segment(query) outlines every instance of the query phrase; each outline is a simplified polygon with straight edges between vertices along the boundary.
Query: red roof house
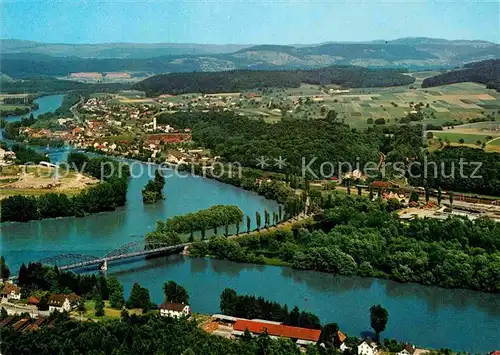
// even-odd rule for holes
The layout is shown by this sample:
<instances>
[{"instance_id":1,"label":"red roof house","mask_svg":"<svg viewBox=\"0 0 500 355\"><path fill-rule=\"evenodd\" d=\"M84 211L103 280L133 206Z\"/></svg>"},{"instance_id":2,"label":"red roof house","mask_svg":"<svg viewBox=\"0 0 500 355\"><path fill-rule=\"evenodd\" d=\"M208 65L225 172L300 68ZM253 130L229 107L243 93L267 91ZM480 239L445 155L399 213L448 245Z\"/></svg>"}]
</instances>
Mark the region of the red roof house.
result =
<instances>
[{"instance_id":1,"label":"red roof house","mask_svg":"<svg viewBox=\"0 0 500 355\"><path fill-rule=\"evenodd\" d=\"M267 331L268 334L272 336L291 338L316 342L320 340L321 330L288 326L279 324L268 323L242 319L238 319L232 328L237 331L245 331L247 328L249 332L257 334Z\"/></svg>"},{"instance_id":2,"label":"red roof house","mask_svg":"<svg viewBox=\"0 0 500 355\"><path fill-rule=\"evenodd\" d=\"M36 305L40 302L40 298L35 296L30 296L28 300L28 304L32 305Z\"/></svg>"}]
</instances>

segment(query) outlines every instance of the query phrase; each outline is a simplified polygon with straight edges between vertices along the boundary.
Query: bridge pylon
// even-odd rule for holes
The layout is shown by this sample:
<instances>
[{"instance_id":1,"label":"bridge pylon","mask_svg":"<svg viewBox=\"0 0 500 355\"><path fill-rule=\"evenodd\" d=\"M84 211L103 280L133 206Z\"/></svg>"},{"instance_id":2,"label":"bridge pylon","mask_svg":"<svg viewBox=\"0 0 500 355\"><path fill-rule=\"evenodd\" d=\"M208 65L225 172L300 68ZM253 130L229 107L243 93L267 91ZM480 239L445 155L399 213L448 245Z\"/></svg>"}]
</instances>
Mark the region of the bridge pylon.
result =
<instances>
[{"instance_id":1,"label":"bridge pylon","mask_svg":"<svg viewBox=\"0 0 500 355\"><path fill-rule=\"evenodd\" d=\"M103 263L100 266L100 270L102 271L106 271L108 270L108 266L107 259L104 259Z\"/></svg>"}]
</instances>

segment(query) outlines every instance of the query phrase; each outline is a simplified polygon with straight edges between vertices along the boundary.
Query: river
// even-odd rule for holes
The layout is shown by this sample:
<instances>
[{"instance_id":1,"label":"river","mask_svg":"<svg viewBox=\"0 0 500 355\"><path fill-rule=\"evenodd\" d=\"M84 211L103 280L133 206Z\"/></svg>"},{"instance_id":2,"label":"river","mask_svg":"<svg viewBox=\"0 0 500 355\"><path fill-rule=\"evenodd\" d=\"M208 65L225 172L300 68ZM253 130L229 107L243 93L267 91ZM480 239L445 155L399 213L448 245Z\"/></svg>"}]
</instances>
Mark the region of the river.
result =
<instances>
[{"instance_id":1,"label":"river","mask_svg":"<svg viewBox=\"0 0 500 355\"><path fill-rule=\"evenodd\" d=\"M117 277L124 286L127 297L134 282L138 282L149 289L153 301L159 304L162 300L162 288L164 281L173 280L185 286L189 292L193 311L210 314L219 312L219 297L225 287L233 288L239 293L260 296L292 307L296 305L300 308L314 313L320 317L322 323L337 322L342 330L348 334L359 336L361 332L370 331L369 308L375 304L381 304L390 311L387 329L381 336L410 342L422 347L439 348L451 348L455 350L484 353L500 347L500 296L467 290L452 290L415 284L402 284L387 280L355 277L345 277L319 272L295 270L291 268L237 263L221 260L176 256L172 256L115 265L108 270L108 275Z\"/></svg>"},{"instance_id":2,"label":"river","mask_svg":"<svg viewBox=\"0 0 500 355\"><path fill-rule=\"evenodd\" d=\"M167 198L154 204L143 205L141 190L154 174L155 165L136 162L132 166L132 176L128 188L126 205L112 212L106 212L90 215L84 218L62 218L41 220L24 223L1 223L1 250L8 263L16 271L22 261L38 260L45 257L66 253L83 253L95 256L100 256L126 243L144 238L146 233L154 230L157 221L170 217L196 211L220 204L235 205L239 206L245 214L251 217L254 229L255 212L259 211L263 216L265 208L269 211L278 210L276 203L254 193L212 180L185 174L181 176L166 173L166 182L163 192ZM69 152L65 150L50 150L49 154L52 162L60 161Z\"/></svg>"},{"instance_id":3,"label":"river","mask_svg":"<svg viewBox=\"0 0 500 355\"><path fill-rule=\"evenodd\" d=\"M32 111L35 118L39 115L54 111L60 107L62 103L63 99L65 95L63 94L58 94L56 95L52 95L42 96L34 100L38 105L38 109ZM21 118L30 116L30 113L24 115L8 116L3 118L9 122L17 121L21 120Z\"/></svg>"},{"instance_id":4,"label":"river","mask_svg":"<svg viewBox=\"0 0 500 355\"><path fill-rule=\"evenodd\" d=\"M253 294L313 312L318 315L323 323L337 322L347 334L357 335L369 329L369 306L380 303L389 310L389 323L383 336L434 348L448 347L455 350L484 353L500 347L500 296L465 290L453 290L367 278L342 277L324 273L294 270L286 267L261 266L233 263L228 261L170 256L110 265L108 275L113 275L123 282L127 296L134 282L139 282L150 290L152 298L157 304L162 301L162 284L172 279L186 287L190 293L193 312L214 313L219 311L219 297L224 287L234 288L237 292ZM276 210L277 204L256 194L214 181L194 176L168 178L164 190L166 200L150 205L143 205L141 191L149 178L148 173L131 179L127 196L127 205L112 212L99 213L82 218L62 218L20 223L1 223L0 228L0 250L12 270L17 270L21 262L35 261L45 257L62 253L84 253L98 257L125 243L143 238L144 234L154 229L157 220L206 208L216 204L235 204L254 220L255 211ZM48 150L52 162L64 160L68 152L64 150ZM136 164L133 172L150 167L146 164Z\"/></svg>"}]
</instances>

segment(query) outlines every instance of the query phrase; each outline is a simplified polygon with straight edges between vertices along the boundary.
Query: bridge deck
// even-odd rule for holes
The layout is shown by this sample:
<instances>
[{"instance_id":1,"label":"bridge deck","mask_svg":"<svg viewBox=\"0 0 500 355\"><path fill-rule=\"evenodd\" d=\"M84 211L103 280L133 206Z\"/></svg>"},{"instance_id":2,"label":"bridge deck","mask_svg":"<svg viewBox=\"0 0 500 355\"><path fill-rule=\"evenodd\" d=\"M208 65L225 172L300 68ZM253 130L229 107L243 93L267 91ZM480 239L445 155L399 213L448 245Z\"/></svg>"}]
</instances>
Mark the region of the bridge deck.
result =
<instances>
[{"instance_id":1,"label":"bridge deck","mask_svg":"<svg viewBox=\"0 0 500 355\"><path fill-rule=\"evenodd\" d=\"M108 262L141 256L160 254L166 252L180 250L186 246L190 244L188 243L181 244L153 249L138 251L105 258L102 258L74 263L75 264L65 265L58 268L61 270L67 270L89 266L94 265L98 265L106 261Z\"/></svg>"}]
</instances>

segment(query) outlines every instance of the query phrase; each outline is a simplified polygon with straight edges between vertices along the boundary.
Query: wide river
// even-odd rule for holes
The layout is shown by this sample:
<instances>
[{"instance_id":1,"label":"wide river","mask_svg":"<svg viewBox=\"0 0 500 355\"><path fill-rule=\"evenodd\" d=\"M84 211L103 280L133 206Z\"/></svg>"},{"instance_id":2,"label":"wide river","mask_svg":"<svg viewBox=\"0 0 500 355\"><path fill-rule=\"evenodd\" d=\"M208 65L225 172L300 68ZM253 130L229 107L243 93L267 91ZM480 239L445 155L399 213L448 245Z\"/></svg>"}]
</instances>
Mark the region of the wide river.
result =
<instances>
[{"instance_id":1,"label":"wide river","mask_svg":"<svg viewBox=\"0 0 500 355\"><path fill-rule=\"evenodd\" d=\"M374 304L381 304L389 310L389 322L383 336L413 343L419 346L437 348L447 347L453 350L484 353L500 347L500 295L463 290L453 290L367 278L342 277L324 273L294 270L286 267L259 266L207 259L171 256L109 265L108 275L116 276L124 285L127 296L134 282L138 282L149 289L153 300L159 304L162 300L162 284L169 280L174 280L189 289L193 311L203 313L219 313L219 296L224 288L229 287L240 293L252 294L310 311L318 315L323 323L337 322L345 333L356 335L369 330L369 308ZM0 225L0 251L13 271L23 262L34 261L49 256L64 253L86 253L97 257L123 244L143 238L144 234L154 229L157 220L206 208L216 204L235 204L254 219L255 211L273 210L277 208L276 204L253 193L214 181L192 176L184 177L174 176L167 179L164 191L167 199L152 205L144 206L141 199L141 190L149 178L146 174L130 179L127 205L113 212L100 213L83 218L63 218L21 223L4 223ZM49 151L52 162L66 159L67 151ZM148 164L135 165L134 172L148 169Z\"/></svg>"}]
</instances>

